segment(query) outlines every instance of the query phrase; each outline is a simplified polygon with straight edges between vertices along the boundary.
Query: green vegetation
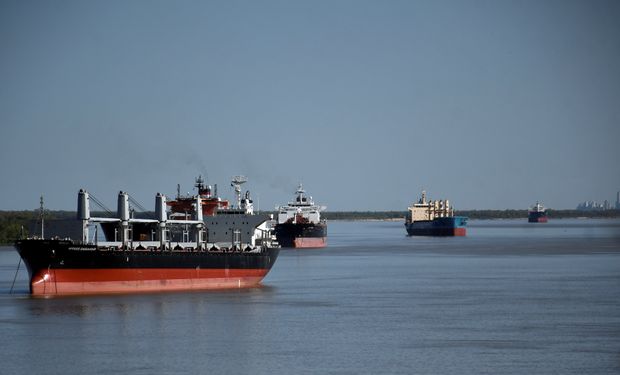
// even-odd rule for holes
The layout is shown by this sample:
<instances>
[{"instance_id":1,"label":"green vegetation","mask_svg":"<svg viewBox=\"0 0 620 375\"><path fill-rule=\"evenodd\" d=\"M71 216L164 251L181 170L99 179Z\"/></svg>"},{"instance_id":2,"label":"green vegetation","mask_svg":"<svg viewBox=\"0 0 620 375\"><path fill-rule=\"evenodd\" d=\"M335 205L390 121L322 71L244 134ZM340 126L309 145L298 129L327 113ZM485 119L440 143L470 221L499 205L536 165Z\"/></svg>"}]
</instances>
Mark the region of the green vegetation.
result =
<instances>
[{"instance_id":1,"label":"green vegetation","mask_svg":"<svg viewBox=\"0 0 620 375\"><path fill-rule=\"evenodd\" d=\"M551 210L551 209L547 211L550 218L581 218L585 217L590 218L620 218L620 210L615 209L605 210L581 211L583 210Z\"/></svg>"},{"instance_id":2,"label":"green vegetation","mask_svg":"<svg viewBox=\"0 0 620 375\"><path fill-rule=\"evenodd\" d=\"M17 239L21 238L22 236L35 235L39 233L40 219L40 210L33 210L31 211L0 211L0 245L12 244ZM45 211L44 220L58 220L71 218L75 217L76 213L69 211Z\"/></svg>"},{"instance_id":3,"label":"green vegetation","mask_svg":"<svg viewBox=\"0 0 620 375\"><path fill-rule=\"evenodd\" d=\"M322 217L328 220L391 220L404 219L407 211L327 211L322 214ZM528 210L520 210L508 209L506 210L464 210L456 211L454 215L465 216L474 219L486 220L487 219L512 219L527 218L528 214ZM591 218L616 218L620 217L620 210L581 211L575 210L548 210L548 214L549 218L580 218L584 217Z\"/></svg>"},{"instance_id":4,"label":"green vegetation","mask_svg":"<svg viewBox=\"0 0 620 375\"><path fill-rule=\"evenodd\" d=\"M322 216L329 220L385 220L404 219L407 211L344 211L342 212L325 212ZM470 219L510 219L527 218L528 214L528 210L520 210L508 209L506 210L463 210L455 212L455 215L470 217ZM615 218L620 217L620 210L581 211L575 210L548 210L548 214L549 218L578 218L582 217L593 218Z\"/></svg>"},{"instance_id":5,"label":"green vegetation","mask_svg":"<svg viewBox=\"0 0 620 375\"><path fill-rule=\"evenodd\" d=\"M528 214L528 210L516 210L508 209L506 210L462 210L455 213L457 215L469 217L471 219L508 219L527 218ZM577 210L554 210L550 209L546 211L550 219L557 218L557 219L566 218L579 218L583 217L592 218L615 218L620 217L620 210L581 211Z\"/></svg>"},{"instance_id":6,"label":"green vegetation","mask_svg":"<svg viewBox=\"0 0 620 375\"><path fill-rule=\"evenodd\" d=\"M336 212L329 211L322 213L322 217L328 220L383 220L404 219L406 212L404 211L340 211Z\"/></svg>"},{"instance_id":7,"label":"green vegetation","mask_svg":"<svg viewBox=\"0 0 620 375\"><path fill-rule=\"evenodd\" d=\"M11 244L22 235L22 227L24 236L30 233L36 234L40 230L35 226L39 219L39 210L31 211L0 211L0 244ZM322 216L328 220L403 220L407 211L326 211ZM527 217L527 210L463 210L454 213L461 216L466 216L472 219L518 219ZM548 210L549 219L588 217L586 218L620 218L620 210L579 211L575 210ZM76 213L72 211L45 211L45 220L58 220L75 218ZM154 212L136 213L136 217L154 217ZM92 216L110 216L102 212L93 212Z\"/></svg>"},{"instance_id":8,"label":"green vegetation","mask_svg":"<svg viewBox=\"0 0 620 375\"><path fill-rule=\"evenodd\" d=\"M33 219L34 215L32 211L0 211L0 244L9 244L20 237L22 234L22 227L24 235L29 234L27 229L29 224Z\"/></svg>"}]
</instances>

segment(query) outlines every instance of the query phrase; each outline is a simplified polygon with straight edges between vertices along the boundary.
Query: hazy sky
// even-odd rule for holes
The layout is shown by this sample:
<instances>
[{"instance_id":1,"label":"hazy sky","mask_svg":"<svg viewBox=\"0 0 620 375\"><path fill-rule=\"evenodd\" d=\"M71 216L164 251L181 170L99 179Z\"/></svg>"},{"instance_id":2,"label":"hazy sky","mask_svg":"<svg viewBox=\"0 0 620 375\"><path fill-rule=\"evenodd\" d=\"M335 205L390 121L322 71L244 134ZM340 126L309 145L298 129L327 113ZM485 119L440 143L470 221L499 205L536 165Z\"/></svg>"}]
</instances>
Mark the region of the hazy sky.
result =
<instances>
[{"instance_id":1,"label":"hazy sky","mask_svg":"<svg viewBox=\"0 0 620 375\"><path fill-rule=\"evenodd\" d=\"M119 189L127 191L146 208L152 208L157 191L174 197L179 182L184 192L192 192L194 177L201 174L225 197L232 198L229 182L232 175L243 174L262 210L290 200L298 182L303 182L310 195L330 210L404 210L425 188L432 199L449 198L457 209L525 208L539 200L551 208L573 208L583 200L614 200L620 186L620 1L459 1L341 1L1 1L0 13L0 210L35 209L42 193L49 209L75 209L78 189L85 188L113 209Z\"/></svg>"}]
</instances>

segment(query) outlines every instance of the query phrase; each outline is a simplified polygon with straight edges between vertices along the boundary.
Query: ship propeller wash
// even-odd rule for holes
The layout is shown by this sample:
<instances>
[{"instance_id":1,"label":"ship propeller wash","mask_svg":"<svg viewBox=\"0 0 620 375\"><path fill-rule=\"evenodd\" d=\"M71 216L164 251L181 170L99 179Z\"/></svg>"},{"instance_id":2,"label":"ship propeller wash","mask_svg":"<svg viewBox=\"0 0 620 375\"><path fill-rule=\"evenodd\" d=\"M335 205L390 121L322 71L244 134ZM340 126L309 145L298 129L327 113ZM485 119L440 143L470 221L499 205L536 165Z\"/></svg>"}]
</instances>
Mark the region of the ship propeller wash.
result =
<instances>
[{"instance_id":1,"label":"ship propeller wash","mask_svg":"<svg viewBox=\"0 0 620 375\"><path fill-rule=\"evenodd\" d=\"M17 240L15 245L28 270L31 295L53 295L213 289L250 287L258 284L267 274L278 257L279 249L269 225L269 215L254 215L249 197L238 200L240 206L228 208L228 202L210 195L201 179L197 183L199 193L194 196L177 196L177 200L167 201L165 195L158 193L155 198L155 219L134 218L129 207L129 194L121 191L118 195L117 216L111 218L91 216L89 193L85 190L79 190L77 218L82 223L82 238L78 240L33 238ZM166 212L169 205L172 209L171 213ZM104 238L100 239L99 227Z\"/></svg>"}]
</instances>

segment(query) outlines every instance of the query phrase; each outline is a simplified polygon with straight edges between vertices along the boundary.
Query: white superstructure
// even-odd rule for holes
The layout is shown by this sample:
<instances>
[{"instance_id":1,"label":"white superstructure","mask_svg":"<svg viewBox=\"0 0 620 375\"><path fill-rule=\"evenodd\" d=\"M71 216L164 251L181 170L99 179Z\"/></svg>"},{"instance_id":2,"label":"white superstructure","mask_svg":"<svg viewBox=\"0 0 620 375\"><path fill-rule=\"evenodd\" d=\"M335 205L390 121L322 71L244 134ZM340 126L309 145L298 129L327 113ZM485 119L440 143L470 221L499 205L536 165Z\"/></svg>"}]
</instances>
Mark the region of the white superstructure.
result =
<instances>
[{"instance_id":1,"label":"white superstructure","mask_svg":"<svg viewBox=\"0 0 620 375\"><path fill-rule=\"evenodd\" d=\"M286 205L275 207L278 211L278 217L277 221L279 225L288 222L299 223L297 222L319 223L321 222L320 213L326 209L326 206L319 206L315 204L311 196L307 197L305 191L300 183L296 192L295 191L296 196L295 200L290 202Z\"/></svg>"},{"instance_id":2,"label":"white superstructure","mask_svg":"<svg viewBox=\"0 0 620 375\"><path fill-rule=\"evenodd\" d=\"M409 207L408 208L408 212L406 220L409 223L417 221L433 220L440 217L450 217L454 216L454 210L450 205L449 200L426 201L426 192L422 190L422 195L418 202Z\"/></svg>"},{"instance_id":3,"label":"white superstructure","mask_svg":"<svg viewBox=\"0 0 620 375\"><path fill-rule=\"evenodd\" d=\"M536 202L536 204L530 208L530 212L537 212L537 213L541 212L545 212L546 210L544 206L538 202Z\"/></svg>"}]
</instances>

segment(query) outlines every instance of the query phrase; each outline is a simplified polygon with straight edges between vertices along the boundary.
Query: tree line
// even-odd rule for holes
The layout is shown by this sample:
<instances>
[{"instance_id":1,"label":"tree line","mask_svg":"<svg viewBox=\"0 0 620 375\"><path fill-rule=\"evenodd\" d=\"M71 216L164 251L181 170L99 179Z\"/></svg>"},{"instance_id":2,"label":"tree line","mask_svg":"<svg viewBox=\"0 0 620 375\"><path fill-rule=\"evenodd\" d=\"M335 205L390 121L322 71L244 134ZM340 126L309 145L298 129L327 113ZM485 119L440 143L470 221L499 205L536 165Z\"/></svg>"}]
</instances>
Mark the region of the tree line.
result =
<instances>
[{"instance_id":1,"label":"tree line","mask_svg":"<svg viewBox=\"0 0 620 375\"><path fill-rule=\"evenodd\" d=\"M11 244L17 239L23 236L36 235L39 231L36 224L40 222L40 213L37 209L29 211L0 211L0 244ZM328 220L393 220L404 219L407 211L328 211L323 213L323 217ZM455 215L466 216L472 219L512 219L527 218L528 210L505 209L507 210L463 210L455 212ZM547 211L550 219L557 218L578 218L582 217L593 218L620 218L620 210L602 210L592 211L570 210L554 210L550 209ZM75 219L76 211L45 211L43 220L62 220ZM136 217L154 217L154 212L136 213ZM92 216L110 216L102 212L92 212ZM275 215L277 212L262 212Z\"/></svg>"},{"instance_id":2,"label":"tree line","mask_svg":"<svg viewBox=\"0 0 620 375\"><path fill-rule=\"evenodd\" d=\"M12 243L15 239L20 238L21 234L27 235L27 229L26 229L33 218L33 211L0 211L0 244L7 244Z\"/></svg>"}]
</instances>

